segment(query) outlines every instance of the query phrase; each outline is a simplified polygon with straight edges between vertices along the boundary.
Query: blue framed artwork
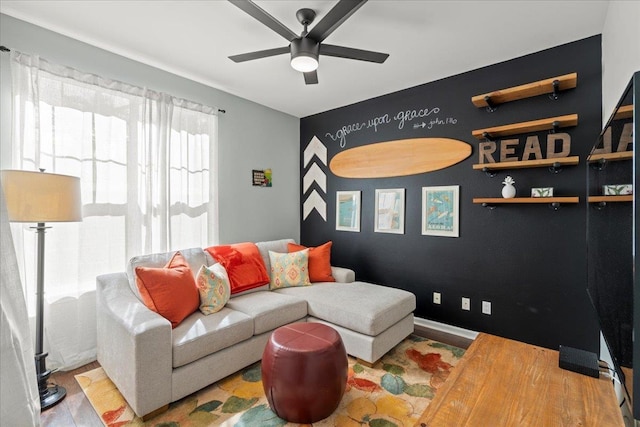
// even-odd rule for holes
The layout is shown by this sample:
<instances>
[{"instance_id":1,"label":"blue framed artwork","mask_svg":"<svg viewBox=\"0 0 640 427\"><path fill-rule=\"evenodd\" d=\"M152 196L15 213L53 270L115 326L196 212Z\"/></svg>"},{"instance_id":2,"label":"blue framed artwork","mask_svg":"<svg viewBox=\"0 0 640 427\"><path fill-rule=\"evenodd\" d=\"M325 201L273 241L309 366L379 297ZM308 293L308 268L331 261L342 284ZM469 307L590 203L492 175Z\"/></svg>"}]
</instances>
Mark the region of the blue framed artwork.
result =
<instances>
[{"instance_id":1,"label":"blue framed artwork","mask_svg":"<svg viewBox=\"0 0 640 427\"><path fill-rule=\"evenodd\" d=\"M336 230L341 231L360 232L360 211L361 195L360 191L336 191Z\"/></svg>"},{"instance_id":2,"label":"blue framed artwork","mask_svg":"<svg viewBox=\"0 0 640 427\"><path fill-rule=\"evenodd\" d=\"M434 186L434 187L422 187L422 235L440 236L449 237L459 237L459 186Z\"/></svg>"}]
</instances>

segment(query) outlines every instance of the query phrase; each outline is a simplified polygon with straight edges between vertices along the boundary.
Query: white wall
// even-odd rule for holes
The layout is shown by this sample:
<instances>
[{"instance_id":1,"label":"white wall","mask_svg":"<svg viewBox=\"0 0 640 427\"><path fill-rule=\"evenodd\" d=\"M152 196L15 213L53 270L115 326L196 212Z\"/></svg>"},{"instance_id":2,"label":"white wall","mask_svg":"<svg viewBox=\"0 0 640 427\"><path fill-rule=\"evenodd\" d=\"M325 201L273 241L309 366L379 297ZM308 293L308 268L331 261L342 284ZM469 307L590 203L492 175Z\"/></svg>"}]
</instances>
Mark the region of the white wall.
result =
<instances>
[{"instance_id":1,"label":"white wall","mask_svg":"<svg viewBox=\"0 0 640 427\"><path fill-rule=\"evenodd\" d=\"M602 36L602 57L603 125L607 122L622 95L634 72L640 71L640 1L634 0L610 0Z\"/></svg>"},{"instance_id":2,"label":"white wall","mask_svg":"<svg viewBox=\"0 0 640 427\"><path fill-rule=\"evenodd\" d=\"M39 55L48 60L113 79L167 93L182 98L225 109L227 113L219 115L219 195L220 243L288 238L299 240L299 119L227 93L117 55L0 13L0 45L26 53ZM0 75L0 168L10 167L11 115L11 80L7 53L2 53ZM251 187L251 169L273 168L273 188Z\"/></svg>"}]
</instances>

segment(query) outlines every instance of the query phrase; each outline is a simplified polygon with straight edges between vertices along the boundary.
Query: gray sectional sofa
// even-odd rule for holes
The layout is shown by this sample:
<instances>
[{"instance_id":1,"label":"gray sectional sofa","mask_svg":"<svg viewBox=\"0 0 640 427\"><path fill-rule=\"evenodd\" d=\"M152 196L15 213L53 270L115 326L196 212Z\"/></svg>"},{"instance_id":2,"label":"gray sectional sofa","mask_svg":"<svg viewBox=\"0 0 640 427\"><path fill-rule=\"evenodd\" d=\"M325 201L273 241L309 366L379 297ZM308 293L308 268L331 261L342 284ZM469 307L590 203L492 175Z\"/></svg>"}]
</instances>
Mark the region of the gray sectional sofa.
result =
<instances>
[{"instance_id":1,"label":"gray sectional sofa","mask_svg":"<svg viewBox=\"0 0 640 427\"><path fill-rule=\"evenodd\" d=\"M145 416L261 359L266 342L274 329L293 322L322 322L340 332L348 354L371 363L376 361L413 331L413 313L416 304L415 295L403 290L356 281L354 271L332 266L332 273L337 282L316 283L306 287L286 288L271 292L267 286L232 297L222 310L207 316L196 310L173 330L169 321L147 308L140 299L133 274L136 266L160 267L166 265L173 252L134 257L125 272L97 276L97 319L98 361L138 416ZM202 264L211 265L215 262L202 248L180 250L195 274ZM256 243L266 266L270 270L268 251L286 253L289 239Z\"/></svg>"}]
</instances>

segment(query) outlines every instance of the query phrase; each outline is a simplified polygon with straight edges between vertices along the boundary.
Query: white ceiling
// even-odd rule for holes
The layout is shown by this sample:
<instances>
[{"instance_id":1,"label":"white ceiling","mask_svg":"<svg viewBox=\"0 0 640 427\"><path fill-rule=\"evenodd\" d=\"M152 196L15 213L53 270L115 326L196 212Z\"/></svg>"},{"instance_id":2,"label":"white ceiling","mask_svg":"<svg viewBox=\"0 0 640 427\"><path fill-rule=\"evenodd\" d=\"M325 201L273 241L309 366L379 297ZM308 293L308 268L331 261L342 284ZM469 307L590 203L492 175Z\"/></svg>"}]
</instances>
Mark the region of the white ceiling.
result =
<instances>
[{"instance_id":1,"label":"white ceiling","mask_svg":"<svg viewBox=\"0 0 640 427\"><path fill-rule=\"evenodd\" d=\"M544 0L446 1L370 0L328 37L325 43L390 53L384 65L322 56L318 71L319 85L305 85L302 75L290 68L288 54L236 64L228 59L230 55L288 45L286 40L225 0L197 1L150 1L100 0L69 1L1 0L0 12L32 23L124 56L177 74L298 117L303 117L467 71L601 33L608 8L608 0ZM296 10L304 6L317 11L316 24L332 8L336 1L309 0L301 1L256 0L257 4L297 34L303 29L295 17Z\"/></svg>"}]
</instances>

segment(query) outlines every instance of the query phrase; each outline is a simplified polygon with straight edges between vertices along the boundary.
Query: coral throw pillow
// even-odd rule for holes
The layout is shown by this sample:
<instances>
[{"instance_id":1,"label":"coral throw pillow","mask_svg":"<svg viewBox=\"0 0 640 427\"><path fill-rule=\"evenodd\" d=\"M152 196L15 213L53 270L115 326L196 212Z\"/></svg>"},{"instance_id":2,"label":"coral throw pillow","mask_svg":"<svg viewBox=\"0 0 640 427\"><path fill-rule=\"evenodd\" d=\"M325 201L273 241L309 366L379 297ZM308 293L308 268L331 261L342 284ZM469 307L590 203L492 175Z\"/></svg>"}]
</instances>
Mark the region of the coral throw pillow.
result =
<instances>
[{"instance_id":1,"label":"coral throw pillow","mask_svg":"<svg viewBox=\"0 0 640 427\"><path fill-rule=\"evenodd\" d=\"M289 287L308 286L311 284L309 279L308 268L308 249L296 252L283 254L269 251L269 255L271 266L271 275L270 290Z\"/></svg>"},{"instance_id":2,"label":"coral throw pillow","mask_svg":"<svg viewBox=\"0 0 640 427\"><path fill-rule=\"evenodd\" d=\"M257 247L254 243L247 242L230 245L213 246L205 249L211 256L225 268L228 276L232 295L270 283L269 278L262 258Z\"/></svg>"},{"instance_id":3,"label":"coral throw pillow","mask_svg":"<svg viewBox=\"0 0 640 427\"><path fill-rule=\"evenodd\" d=\"M210 267L204 265L200 268L196 277L196 285L198 289L200 297L200 304L199 308L202 313L206 315L212 314L221 310L228 301L230 297L230 287L227 275L223 267L218 262Z\"/></svg>"},{"instance_id":4,"label":"coral throw pillow","mask_svg":"<svg viewBox=\"0 0 640 427\"><path fill-rule=\"evenodd\" d=\"M309 247L309 274L311 282L335 282L335 278L332 275L330 260L332 241L330 241L322 245L315 247ZM292 243L288 243L288 252L290 253L306 249L308 247Z\"/></svg>"},{"instance_id":5,"label":"coral throw pillow","mask_svg":"<svg viewBox=\"0 0 640 427\"><path fill-rule=\"evenodd\" d=\"M173 329L184 319L198 309L200 301L193 274L185 259L180 252L176 252L164 268L154 268L138 266L135 270L137 286L144 304L150 309L170 321Z\"/></svg>"}]
</instances>

